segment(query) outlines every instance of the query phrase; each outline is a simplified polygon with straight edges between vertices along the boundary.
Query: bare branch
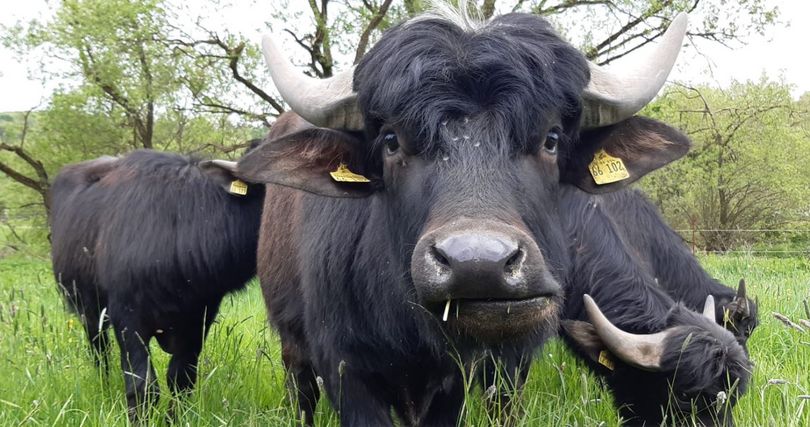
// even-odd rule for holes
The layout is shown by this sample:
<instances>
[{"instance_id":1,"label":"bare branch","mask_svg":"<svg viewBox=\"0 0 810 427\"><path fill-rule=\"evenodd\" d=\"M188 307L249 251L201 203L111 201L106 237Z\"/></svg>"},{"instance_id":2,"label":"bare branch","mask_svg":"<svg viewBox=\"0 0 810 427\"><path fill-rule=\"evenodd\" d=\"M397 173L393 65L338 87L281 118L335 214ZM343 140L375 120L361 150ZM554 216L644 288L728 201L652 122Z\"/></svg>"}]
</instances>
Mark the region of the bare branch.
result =
<instances>
[{"instance_id":1,"label":"bare branch","mask_svg":"<svg viewBox=\"0 0 810 427\"><path fill-rule=\"evenodd\" d=\"M13 153L33 168L38 178L30 177L12 167L4 162L0 162L0 172L2 172L15 181L39 193L42 198L47 211L50 207L48 192L50 186L47 172L43 164L39 161L33 158L25 149L20 146L14 146L4 143L0 143L0 150Z\"/></svg>"},{"instance_id":2,"label":"bare branch","mask_svg":"<svg viewBox=\"0 0 810 427\"><path fill-rule=\"evenodd\" d=\"M579 0L575 1L567 0L563 0L561 3L547 8L543 8L545 2L541 2L532 12L539 15L547 16L560 13L566 10L579 7L598 5L608 5L613 6L613 2L609 0Z\"/></svg>"},{"instance_id":3,"label":"bare branch","mask_svg":"<svg viewBox=\"0 0 810 427\"><path fill-rule=\"evenodd\" d=\"M23 185L32 189L40 193L42 189L39 182L37 180L33 179L14 169L10 166L4 162L0 162L0 172L2 172L12 179ZM5 144L0 144L0 149L6 151L6 147L9 147Z\"/></svg>"},{"instance_id":4,"label":"bare branch","mask_svg":"<svg viewBox=\"0 0 810 427\"><path fill-rule=\"evenodd\" d=\"M371 33L378 27L384 18L393 0L384 0L383 2L376 11L373 10L373 6L364 1L365 6L374 13L369 22L361 34L354 58L354 64L357 64L364 55L368 45Z\"/></svg>"},{"instance_id":5,"label":"bare branch","mask_svg":"<svg viewBox=\"0 0 810 427\"><path fill-rule=\"evenodd\" d=\"M228 49L223 42L222 48L226 50L230 57L229 65L234 79L241 83L264 101L269 103L279 114L283 113L285 110L283 106L271 96L239 73L238 67L238 63L245 47L244 43L240 43L235 49ZM267 123L265 118L264 122Z\"/></svg>"}]
</instances>

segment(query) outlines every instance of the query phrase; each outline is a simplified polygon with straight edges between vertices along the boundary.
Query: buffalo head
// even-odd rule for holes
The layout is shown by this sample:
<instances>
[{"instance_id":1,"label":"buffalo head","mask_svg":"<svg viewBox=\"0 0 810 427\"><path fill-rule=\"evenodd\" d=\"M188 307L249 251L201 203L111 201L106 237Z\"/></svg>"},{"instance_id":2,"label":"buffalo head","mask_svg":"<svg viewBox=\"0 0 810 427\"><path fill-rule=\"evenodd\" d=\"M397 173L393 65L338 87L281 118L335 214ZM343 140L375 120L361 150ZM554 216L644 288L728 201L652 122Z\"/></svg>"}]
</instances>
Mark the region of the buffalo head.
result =
<instances>
[{"instance_id":1,"label":"buffalo head","mask_svg":"<svg viewBox=\"0 0 810 427\"><path fill-rule=\"evenodd\" d=\"M368 198L368 209L377 213L390 246L391 262L402 282L379 286L403 286L411 290L412 302L423 307L448 330L484 343L503 342L553 330L569 266L569 242L564 234L557 201L560 185L572 184L592 193L615 190L684 155L690 145L686 137L662 123L635 116L660 90L677 56L686 29L686 15L679 16L637 69L616 71L590 64L581 53L560 38L543 18L513 13L479 24L457 17L429 15L408 21L388 31L354 69L322 80L307 77L290 64L268 36L263 43L265 58L278 90L294 112L315 125L264 144L239 162L239 174L246 180L284 185L325 197ZM610 170L591 163L596 155L619 159ZM594 176L616 172L623 178L596 182Z\"/></svg>"}]
</instances>

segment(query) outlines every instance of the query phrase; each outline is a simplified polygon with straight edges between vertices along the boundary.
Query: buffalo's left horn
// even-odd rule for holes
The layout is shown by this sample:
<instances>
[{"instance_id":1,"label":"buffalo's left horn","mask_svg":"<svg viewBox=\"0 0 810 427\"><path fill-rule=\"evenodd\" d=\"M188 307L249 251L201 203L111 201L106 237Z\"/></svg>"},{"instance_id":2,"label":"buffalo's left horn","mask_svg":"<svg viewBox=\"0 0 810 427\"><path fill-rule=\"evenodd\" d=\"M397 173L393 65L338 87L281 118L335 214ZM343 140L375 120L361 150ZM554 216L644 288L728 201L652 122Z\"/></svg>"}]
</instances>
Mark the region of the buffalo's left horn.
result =
<instances>
[{"instance_id":1,"label":"buffalo's left horn","mask_svg":"<svg viewBox=\"0 0 810 427\"><path fill-rule=\"evenodd\" d=\"M317 126L335 129L356 130L361 130L364 126L362 115L357 104L356 95L353 90L353 67L330 78L322 79L313 78L305 75L290 63L273 42L270 36L265 36L262 41L263 53L272 79L282 97L293 111L309 122Z\"/></svg>"},{"instance_id":2,"label":"buffalo's left horn","mask_svg":"<svg viewBox=\"0 0 810 427\"><path fill-rule=\"evenodd\" d=\"M636 55L637 61L635 67L619 70L612 66L604 67L590 63L591 79L583 95L583 128L597 128L617 123L634 115L647 105L662 88L674 64L682 45L687 29L688 17L687 13L680 13L672 22L654 49L647 49L647 55Z\"/></svg>"},{"instance_id":3,"label":"buffalo's left horn","mask_svg":"<svg viewBox=\"0 0 810 427\"><path fill-rule=\"evenodd\" d=\"M211 165L219 167L232 173L236 171L237 162L224 160L214 159L215 160L210 160L202 162L200 166L206 166Z\"/></svg>"},{"instance_id":4,"label":"buffalo's left horn","mask_svg":"<svg viewBox=\"0 0 810 427\"><path fill-rule=\"evenodd\" d=\"M715 307L715 303L714 299L712 295L708 295L705 301L703 311L703 315L712 322L716 323Z\"/></svg>"},{"instance_id":5,"label":"buffalo's left horn","mask_svg":"<svg viewBox=\"0 0 810 427\"><path fill-rule=\"evenodd\" d=\"M739 282L735 300L736 300L737 310L743 317L747 317L750 315L750 311L748 303L746 288L746 283L744 279L741 279Z\"/></svg>"},{"instance_id":6,"label":"buffalo's left horn","mask_svg":"<svg viewBox=\"0 0 810 427\"><path fill-rule=\"evenodd\" d=\"M583 297L586 311L593 326L605 345L612 353L625 362L639 368L652 371L660 370L665 341L669 334L669 330L651 334L634 334L623 331L611 323L605 316L591 297L585 293Z\"/></svg>"}]
</instances>

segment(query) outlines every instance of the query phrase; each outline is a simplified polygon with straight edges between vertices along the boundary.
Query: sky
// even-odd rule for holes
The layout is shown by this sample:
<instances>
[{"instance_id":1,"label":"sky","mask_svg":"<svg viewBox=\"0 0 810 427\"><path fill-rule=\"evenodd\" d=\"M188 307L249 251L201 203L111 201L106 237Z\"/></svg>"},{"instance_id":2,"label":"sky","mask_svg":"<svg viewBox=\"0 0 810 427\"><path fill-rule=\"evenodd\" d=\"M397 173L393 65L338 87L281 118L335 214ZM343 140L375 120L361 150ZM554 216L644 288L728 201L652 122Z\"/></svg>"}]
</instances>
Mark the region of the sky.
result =
<instances>
[{"instance_id":1,"label":"sky","mask_svg":"<svg viewBox=\"0 0 810 427\"><path fill-rule=\"evenodd\" d=\"M732 81L758 80L764 73L773 78L781 77L788 83L795 86L793 93L797 96L810 90L810 55L799 53L810 51L810 0L775 0L771 2L780 8L782 23L770 29L765 36L754 35L746 39L744 45L737 45L730 49L715 43L700 41L697 46L689 45L683 50L669 80L695 84L702 83L726 86ZM36 69L41 59L33 55L21 59L0 45L0 111L20 111L46 105L48 95L59 82L55 80L44 85L40 82L29 78L29 70ZM260 7L253 1L234 0L232 6L217 12L216 21L233 30L238 30L257 43L262 32L266 32L263 22L270 20L273 7ZM0 25L11 25L18 21L48 16L50 10L45 0L29 0L24 2L13 0L0 0ZM13 6L2 6L7 2L14 2ZM186 4L193 4L196 0L188 0Z\"/></svg>"}]
</instances>

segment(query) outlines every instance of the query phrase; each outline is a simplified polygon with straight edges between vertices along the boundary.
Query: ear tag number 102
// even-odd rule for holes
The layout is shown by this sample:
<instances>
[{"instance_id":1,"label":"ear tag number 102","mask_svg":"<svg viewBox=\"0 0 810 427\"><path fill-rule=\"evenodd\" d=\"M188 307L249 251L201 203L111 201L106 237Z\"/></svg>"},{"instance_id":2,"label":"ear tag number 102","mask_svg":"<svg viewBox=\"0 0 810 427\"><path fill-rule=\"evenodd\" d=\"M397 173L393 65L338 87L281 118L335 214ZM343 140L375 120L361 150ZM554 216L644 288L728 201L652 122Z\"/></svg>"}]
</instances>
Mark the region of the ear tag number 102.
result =
<instances>
[{"instance_id":1,"label":"ear tag number 102","mask_svg":"<svg viewBox=\"0 0 810 427\"><path fill-rule=\"evenodd\" d=\"M603 148L595 153L594 158L589 167L590 172L597 185L602 185L624 180L630 177L629 173L626 168L621 158L614 157L605 152Z\"/></svg>"}]
</instances>

